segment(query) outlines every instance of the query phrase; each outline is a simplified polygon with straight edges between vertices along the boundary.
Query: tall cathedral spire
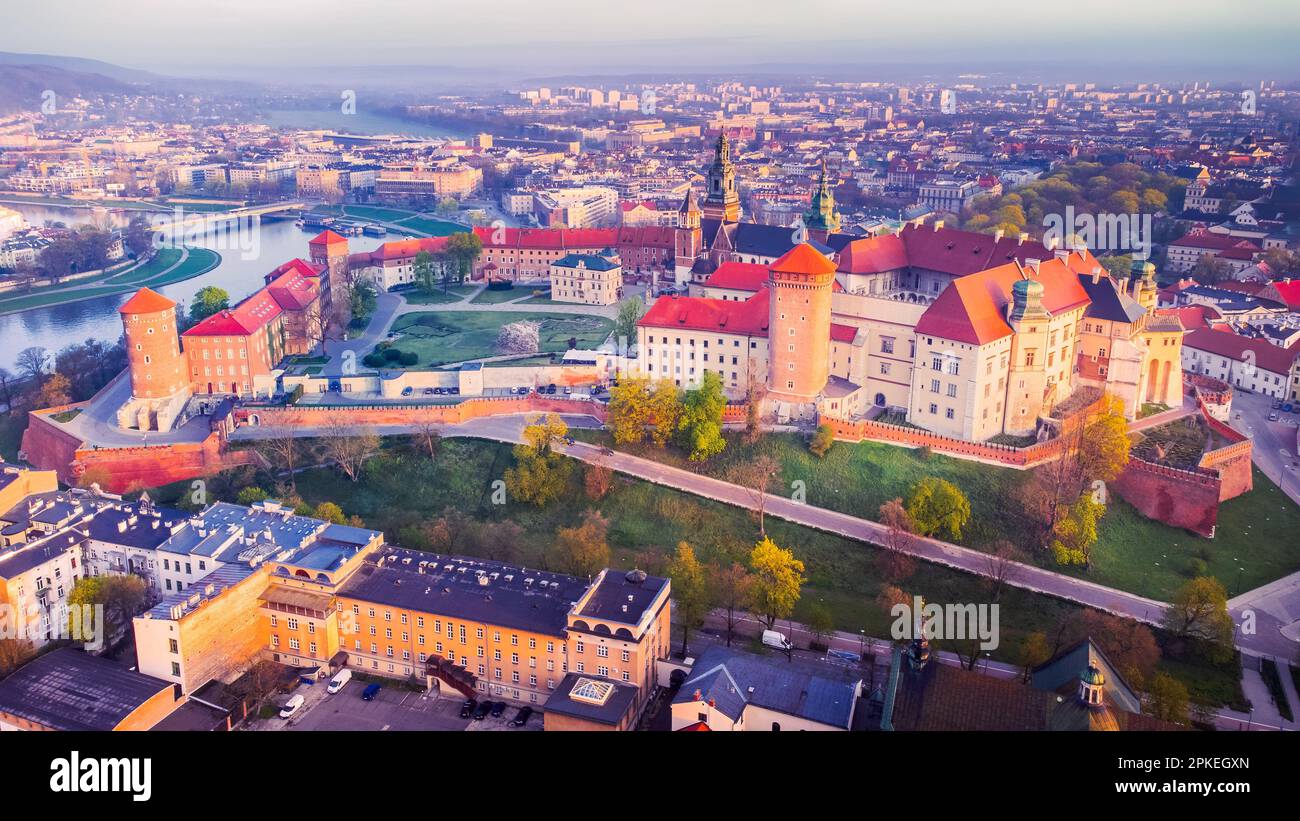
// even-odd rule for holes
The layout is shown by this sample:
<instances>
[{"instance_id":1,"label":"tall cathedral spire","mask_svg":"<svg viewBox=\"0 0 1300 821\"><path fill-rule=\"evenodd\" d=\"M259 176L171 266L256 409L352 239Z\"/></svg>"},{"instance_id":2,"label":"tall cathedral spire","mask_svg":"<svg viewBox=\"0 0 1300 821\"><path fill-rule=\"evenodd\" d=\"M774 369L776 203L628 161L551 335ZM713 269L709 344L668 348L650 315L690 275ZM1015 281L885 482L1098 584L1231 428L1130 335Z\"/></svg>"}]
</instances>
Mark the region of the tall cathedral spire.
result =
<instances>
[{"instance_id":1,"label":"tall cathedral spire","mask_svg":"<svg viewBox=\"0 0 1300 821\"><path fill-rule=\"evenodd\" d=\"M704 218L728 222L738 222L740 217L740 205L735 178L735 168L731 161L729 142L724 131L721 131L715 149L715 158L707 173L707 192L703 208Z\"/></svg>"},{"instance_id":2,"label":"tall cathedral spire","mask_svg":"<svg viewBox=\"0 0 1300 821\"><path fill-rule=\"evenodd\" d=\"M821 162L818 185L812 196L809 211L805 214L804 222L809 231L816 233L821 241L825 241L826 235L840 231L841 217L835 206L834 198L828 182L824 157Z\"/></svg>"}]
</instances>

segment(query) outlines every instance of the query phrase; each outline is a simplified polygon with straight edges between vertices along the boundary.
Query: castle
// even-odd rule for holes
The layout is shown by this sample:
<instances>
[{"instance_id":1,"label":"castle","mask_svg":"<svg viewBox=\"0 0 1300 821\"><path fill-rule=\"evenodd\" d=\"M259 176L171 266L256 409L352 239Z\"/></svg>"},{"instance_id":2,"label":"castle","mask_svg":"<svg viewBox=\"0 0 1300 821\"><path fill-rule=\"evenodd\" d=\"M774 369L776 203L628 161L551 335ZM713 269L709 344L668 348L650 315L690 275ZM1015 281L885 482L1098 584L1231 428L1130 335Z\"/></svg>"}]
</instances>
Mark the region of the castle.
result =
<instances>
[{"instance_id":1,"label":"castle","mask_svg":"<svg viewBox=\"0 0 1300 821\"><path fill-rule=\"evenodd\" d=\"M176 302L144 286L120 307L131 386L131 397L117 412L119 428L167 432L190 416L192 403L206 404L220 397L265 397L275 393L275 368L286 355L306 354L323 340L327 286L321 283L330 260L324 256L321 264L292 259L265 276L265 286L235 306L211 315L179 334Z\"/></svg>"},{"instance_id":2,"label":"castle","mask_svg":"<svg viewBox=\"0 0 1300 821\"><path fill-rule=\"evenodd\" d=\"M1131 418L1144 403L1179 405L1182 326L1175 317L1157 317L1154 265L1138 260L1129 276L1116 279L1084 247L1060 248L1017 237L910 224L894 234L865 238L843 234L824 167L802 224L787 228L740 222L728 142L723 135L718 142L702 208L691 191L683 200L674 246L676 278L687 281L689 295L659 298L637 324L638 367L643 375L688 388L698 385L705 371L716 371L732 399L760 390L777 419L805 419L825 415L845 419L889 411L926 430L971 441L1035 435L1043 417L1085 385L1121 397Z\"/></svg>"}]
</instances>

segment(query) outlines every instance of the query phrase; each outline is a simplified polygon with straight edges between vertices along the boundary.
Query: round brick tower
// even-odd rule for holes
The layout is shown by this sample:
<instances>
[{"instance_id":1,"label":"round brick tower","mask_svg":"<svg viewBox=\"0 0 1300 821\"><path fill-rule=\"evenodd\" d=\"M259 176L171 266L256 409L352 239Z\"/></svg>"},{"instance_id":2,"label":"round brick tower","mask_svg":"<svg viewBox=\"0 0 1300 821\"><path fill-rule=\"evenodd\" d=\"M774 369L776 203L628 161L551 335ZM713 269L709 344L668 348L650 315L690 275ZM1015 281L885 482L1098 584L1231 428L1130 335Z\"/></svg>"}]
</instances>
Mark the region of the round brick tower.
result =
<instances>
[{"instance_id":1,"label":"round brick tower","mask_svg":"<svg viewBox=\"0 0 1300 821\"><path fill-rule=\"evenodd\" d=\"M831 307L836 264L807 243L801 243L769 266L770 308L768 345L770 398L779 401L801 404L812 403L826 386L829 376Z\"/></svg>"},{"instance_id":2,"label":"round brick tower","mask_svg":"<svg viewBox=\"0 0 1300 821\"><path fill-rule=\"evenodd\" d=\"M181 351L176 323L176 303L145 286L120 307L125 336L133 399L147 400L169 398L186 390L189 385L186 360Z\"/></svg>"}]
</instances>

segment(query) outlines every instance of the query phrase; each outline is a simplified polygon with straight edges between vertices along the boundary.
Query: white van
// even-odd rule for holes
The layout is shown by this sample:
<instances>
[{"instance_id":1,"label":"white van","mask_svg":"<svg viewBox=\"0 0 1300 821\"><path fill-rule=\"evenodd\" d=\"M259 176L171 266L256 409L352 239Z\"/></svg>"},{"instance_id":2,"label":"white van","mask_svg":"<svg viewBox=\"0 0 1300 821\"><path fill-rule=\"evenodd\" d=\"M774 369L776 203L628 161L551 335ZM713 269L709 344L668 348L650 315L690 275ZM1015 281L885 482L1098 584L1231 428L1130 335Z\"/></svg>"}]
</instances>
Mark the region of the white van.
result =
<instances>
[{"instance_id":1,"label":"white van","mask_svg":"<svg viewBox=\"0 0 1300 821\"><path fill-rule=\"evenodd\" d=\"M764 630L762 636L762 644L771 647L785 651L791 649L791 644L788 638L781 632L770 630Z\"/></svg>"},{"instance_id":2,"label":"white van","mask_svg":"<svg viewBox=\"0 0 1300 821\"><path fill-rule=\"evenodd\" d=\"M327 688L327 694L336 694L349 682L352 676L352 669L345 668L335 675L331 680Z\"/></svg>"},{"instance_id":3,"label":"white van","mask_svg":"<svg viewBox=\"0 0 1300 821\"><path fill-rule=\"evenodd\" d=\"M294 715L303 705L305 701L304 695L299 694L294 694L288 701L279 713L281 719L287 719Z\"/></svg>"}]
</instances>

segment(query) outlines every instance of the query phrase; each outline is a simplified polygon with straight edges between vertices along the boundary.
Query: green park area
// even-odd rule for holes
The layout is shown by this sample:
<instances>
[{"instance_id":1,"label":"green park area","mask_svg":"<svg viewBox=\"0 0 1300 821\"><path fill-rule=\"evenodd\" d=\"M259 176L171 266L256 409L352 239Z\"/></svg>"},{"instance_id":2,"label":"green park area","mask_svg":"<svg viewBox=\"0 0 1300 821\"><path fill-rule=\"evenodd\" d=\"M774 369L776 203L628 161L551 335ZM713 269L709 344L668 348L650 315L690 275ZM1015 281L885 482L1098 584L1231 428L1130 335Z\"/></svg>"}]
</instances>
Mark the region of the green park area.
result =
<instances>
[{"instance_id":1,"label":"green park area","mask_svg":"<svg viewBox=\"0 0 1300 821\"><path fill-rule=\"evenodd\" d=\"M765 453L782 467L769 491L789 495L794 481L805 483L808 504L876 520L881 504L895 498L907 498L912 487L926 476L944 479L956 485L970 499L971 519L958 542L976 549L989 550L1001 539L1024 547L1025 513L1016 502L1030 473L883 443L835 443L824 458L818 459L808 449L802 437L792 434L769 434L751 446L738 435L728 434L726 451L705 463L691 462L678 450L647 445L620 446L621 450L724 479L738 466ZM1266 476L1255 470L1253 491L1221 504L1215 539L1205 539L1145 517L1112 493L1091 554L1091 567L1061 567L1042 551L1026 551L1031 561L1059 572L1166 602L1189 579L1206 574L1217 578L1232 597L1300 569L1300 551L1294 534L1300 533L1300 510ZM609 433L576 429L575 437L612 445Z\"/></svg>"},{"instance_id":2,"label":"green park area","mask_svg":"<svg viewBox=\"0 0 1300 821\"><path fill-rule=\"evenodd\" d=\"M680 540L690 542L702 562L718 566L745 562L760 533L757 519L747 511L636 479L615 475L606 495L593 499L584 482L585 467L575 462L561 499L541 507L508 499L494 505L493 485L515 462L509 445L470 439L443 439L432 461L417 441L396 437L383 440L354 483L333 468L311 468L297 475L296 493L312 507L331 500L372 528L383 530L390 542L422 550L448 551L448 537L455 552L563 572L564 566L557 544L557 530L578 526L589 508L600 512L608 521L607 540L615 568L638 567L663 575ZM991 658L1016 663L1024 640L1031 633L1042 632L1055 642L1062 627L1089 611L1067 602L1009 587L994 591L988 580L920 561L907 561L905 569L882 563L876 547L768 517L766 533L804 563L807 580L792 618L806 623L818 608L829 612L837 629L879 637L889 637L892 617L878 599L884 584L939 602L987 601L993 595L1000 604L1000 645ZM1194 697L1215 704L1242 705L1237 659L1217 664L1156 632L1165 652L1158 667L1185 682ZM219 498L231 498L250 482L277 493L275 480L251 469L217 477L208 487ZM183 483L159 491L162 500L182 495L188 485ZM304 452L301 460L314 463L315 457ZM304 449L319 443L303 442Z\"/></svg>"},{"instance_id":3,"label":"green park area","mask_svg":"<svg viewBox=\"0 0 1300 821\"><path fill-rule=\"evenodd\" d=\"M214 269L222 259L217 252L200 248L190 248L188 257L178 265L181 257L181 249L164 248L159 250L154 257L142 264L116 268L105 274L82 280L60 284L36 287L28 291L0 297L0 313L11 313L133 291L142 286L156 288L193 278Z\"/></svg>"},{"instance_id":4,"label":"green park area","mask_svg":"<svg viewBox=\"0 0 1300 821\"><path fill-rule=\"evenodd\" d=\"M465 311L412 312L401 316L392 324L391 331L399 335L391 345L405 353L414 353L417 357L417 368L435 367L449 363L495 356L501 353L496 344L501 327L511 323L529 321L540 323L538 353L568 350L570 340L576 340L577 347L588 348L601 344L613 330L613 321L599 317L536 312Z\"/></svg>"},{"instance_id":5,"label":"green park area","mask_svg":"<svg viewBox=\"0 0 1300 821\"><path fill-rule=\"evenodd\" d=\"M430 236L447 236L454 233L464 232L468 230L466 226L444 220L417 215L394 221L399 227L404 228Z\"/></svg>"}]
</instances>

